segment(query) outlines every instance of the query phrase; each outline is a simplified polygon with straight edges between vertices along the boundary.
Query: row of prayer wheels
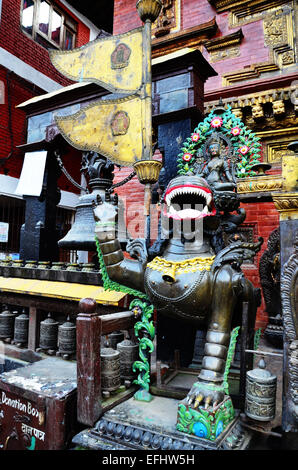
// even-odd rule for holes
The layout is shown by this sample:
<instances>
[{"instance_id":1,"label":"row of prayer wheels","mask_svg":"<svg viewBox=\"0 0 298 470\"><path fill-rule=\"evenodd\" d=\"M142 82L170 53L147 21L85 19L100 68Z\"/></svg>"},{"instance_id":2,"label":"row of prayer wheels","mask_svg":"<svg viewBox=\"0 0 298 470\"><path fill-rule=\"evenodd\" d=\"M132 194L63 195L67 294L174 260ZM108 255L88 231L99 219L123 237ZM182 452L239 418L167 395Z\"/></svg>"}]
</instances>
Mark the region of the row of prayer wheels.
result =
<instances>
[{"instance_id":1,"label":"row of prayer wheels","mask_svg":"<svg viewBox=\"0 0 298 470\"><path fill-rule=\"evenodd\" d=\"M93 272L96 271L95 264L93 263L74 263L56 262L44 261L40 261L28 260L30 261L16 260L5 259L0 261L0 266L9 266L19 268L26 267L24 268L39 269L64 270L71 271Z\"/></svg>"},{"instance_id":2,"label":"row of prayer wheels","mask_svg":"<svg viewBox=\"0 0 298 470\"><path fill-rule=\"evenodd\" d=\"M21 314L17 311L10 311L6 305L3 305L3 309L0 315L0 340L7 342L12 342L20 347L26 345L28 341L29 321L29 317L24 308Z\"/></svg>"},{"instance_id":3,"label":"row of prayer wheels","mask_svg":"<svg viewBox=\"0 0 298 470\"><path fill-rule=\"evenodd\" d=\"M106 338L102 338L105 346L101 350L101 385L103 397L108 398L110 394L118 390L123 383L128 388L136 378L136 374L133 370L133 363L138 360L139 350L139 345L130 339L126 338L122 331L115 331Z\"/></svg>"},{"instance_id":4,"label":"row of prayer wheels","mask_svg":"<svg viewBox=\"0 0 298 470\"><path fill-rule=\"evenodd\" d=\"M49 313L46 319L40 322L39 348L37 348L36 352L43 352L47 354L60 356L65 359L70 359L76 352L76 327L75 323L71 321L70 316L68 316L65 322L61 324L52 317L51 313Z\"/></svg>"},{"instance_id":5,"label":"row of prayer wheels","mask_svg":"<svg viewBox=\"0 0 298 470\"><path fill-rule=\"evenodd\" d=\"M107 397L112 393L116 391L123 385L128 388L136 377L133 367L134 362L138 360L139 354L139 347L137 343L125 337L124 332L120 331L115 331L103 339L103 347L100 352L101 362L101 383L103 395ZM48 313L47 318L40 322L39 335L39 346L36 351L51 355L55 355L60 356L64 359L70 359L75 357L76 349L76 325L68 316L65 322L61 323L54 318L51 313ZM21 314L17 311L10 311L6 305L4 305L0 314L0 340L12 343L20 347L24 347L28 344L29 322L29 316L27 310L23 309Z\"/></svg>"},{"instance_id":6,"label":"row of prayer wheels","mask_svg":"<svg viewBox=\"0 0 298 470\"><path fill-rule=\"evenodd\" d=\"M49 313L47 318L40 322L40 326L39 347L36 352L44 352L51 355L55 354L60 355L65 359L71 358L76 352L76 327L75 323L71 322L69 317L62 324L52 318L51 313ZM24 347L28 344L29 324L29 316L24 308L21 314L17 311L10 311L5 304L1 313L0 314L0 340L17 345L19 347Z\"/></svg>"}]
</instances>

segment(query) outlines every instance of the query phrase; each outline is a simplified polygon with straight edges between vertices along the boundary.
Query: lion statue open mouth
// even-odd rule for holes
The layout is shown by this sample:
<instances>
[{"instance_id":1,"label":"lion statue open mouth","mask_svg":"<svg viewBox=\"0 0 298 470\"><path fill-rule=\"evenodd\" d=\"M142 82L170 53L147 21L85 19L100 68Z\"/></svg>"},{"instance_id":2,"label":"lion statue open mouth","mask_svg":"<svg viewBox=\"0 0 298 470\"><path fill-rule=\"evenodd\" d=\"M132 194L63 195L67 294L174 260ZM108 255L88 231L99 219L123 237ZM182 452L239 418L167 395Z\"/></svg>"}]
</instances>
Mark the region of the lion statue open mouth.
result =
<instances>
[{"instance_id":1,"label":"lion statue open mouth","mask_svg":"<svg viewBox=\"0 0 298 470\"><path fill-rule=\"evenodd\" d=\"M212 135L206 143L207 161L199 165L197 169L173 178L169 183L161 199L162 204L159 237L149 249L144 241L132 240L127 245L127 250L133 259L125 257L115 233L111 233L109 227L114 226L118 208L110 200L100 201L94 209L94 215L97 222L96 233L108 275L112 280L146 293L151 303L160 312L171 318L179 318L197 325L206 324L207 332L202 366L198 379L185 399L184 404L187 408L195 410L203 404L205 408L217 406L225 400L224 374L230 340L232 319L238 300L249 303L250 326L254 324L259 292L245 277L240 267L244 260L253 258L261 247L262 239L254 243L245 243L238 240L225 247L222 238L222 231L233 233L245 218L245 211L239 208L240 203L232 168L228 162L225 154L221 155L220 137ZM184 222L189 222L190 237L186 237ZM172 227L176 226L176 237Z\"/></svg>"},{"instance_id":2,"label":"lion statue open mouth","mask_svg":"<svg viewBox=\"0 0 298 470\"><path fill-rule=\"evenodd\" d=\"M213 199L212 191L205 180L200 177L192 175L193 176L187 177L182 176L173 179L169 184L164 196L164 202L163 215L176 220L197 219L215 215L216 211Z\"/></svg>"}]
</instances>

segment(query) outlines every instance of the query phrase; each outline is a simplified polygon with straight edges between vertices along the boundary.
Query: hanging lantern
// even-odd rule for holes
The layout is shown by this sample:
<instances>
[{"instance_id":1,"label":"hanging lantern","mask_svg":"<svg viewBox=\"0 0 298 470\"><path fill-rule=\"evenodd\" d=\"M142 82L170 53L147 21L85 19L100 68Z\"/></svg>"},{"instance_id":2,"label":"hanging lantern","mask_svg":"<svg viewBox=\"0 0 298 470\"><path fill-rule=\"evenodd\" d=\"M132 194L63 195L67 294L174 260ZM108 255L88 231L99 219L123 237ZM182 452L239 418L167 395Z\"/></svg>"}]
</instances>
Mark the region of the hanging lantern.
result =
<instances>
[{"instance_id":1,"label":"hanging lantern","mask_svg":"<svg viewBox=\"0 0 298 470\"><path fill-rule=\"evenodd\" d=\"M49 313L48 318L40 323L40 334L39 349L46 350L49 354L54 353L57 348L58 330L58 322L51 317L51 313Z\"/></svg>"},{"instance_id":2,"label":"hanging lantern","mask_svg":"<svg viewBox=\"0 0 298 470\"><path fill-rule=\"evenodd\" d=\"M1 312L0 317L0 339L8 340L12 339L14 332L14 323L16 315L16 314L9 311L6 305L3 306L4 310Z\"/></svg>"},{"instance_id":3,"label":"hanging lantern","mask_svg":"<svg viewBox=\"0 0 298 470\"><path fill-rule=\"evenodd\" d=\"M76 352L76 325L70 321L70 317L68 315L67 321L58 327L58 349L59 353L66 359L68 358Z\"/></svg>"},{"instance_id":4,"label":"hanging lantern","mask_svg":"<svg viewBox=\"0 0 298 470\"><path fill-rule=\"evenodd\" d=\"M111 348L103 348L100 353L101 361L101 387L103 392L111 392L115 391L119 388L121 384L120 373L120 355L119 351L117 351Z\"/></svg>"},{"instance_id":5,"label":"hanging lantern","mask_svg":"<svg viewBox=\"0 0 298 470\"><path fill-rule=\"evenodd\" d=\"M277 382L277 377L267 370L266 369L266 365L264 359L261 359L258 365L258 367L251 371L247 371L246 382L246 389L245 412L248 417L258 421L270 421L274 419L275 415L276 390Z\"/></svg>"},{"instance_id":6,"label":"hanging lantern","mask_svg":"<svg viewBox=\"0 0 298 470\"><path fill-rule=\"evenodd\" d=\"M28 341L29 319L29 315L25 312L24 308L21 314L15 318L14 331L14 343L18 345L19 346L26 344Z\"/></svg>"},{"instance_id":7,"label":"hanging lantern","mask_svg":"<svg viewBox=\"0 0 298 470\"><path fill-rule=\"evenodd\" d=\"M137 361L139 356L139 344L135 343L129 339L126 339L121 342L117 344L117 349L120 353L120 375L122 380L127 381L131 381L135 379L136 373L133 372L132 367L135 361Z\"/></svg>"}]
</instances>

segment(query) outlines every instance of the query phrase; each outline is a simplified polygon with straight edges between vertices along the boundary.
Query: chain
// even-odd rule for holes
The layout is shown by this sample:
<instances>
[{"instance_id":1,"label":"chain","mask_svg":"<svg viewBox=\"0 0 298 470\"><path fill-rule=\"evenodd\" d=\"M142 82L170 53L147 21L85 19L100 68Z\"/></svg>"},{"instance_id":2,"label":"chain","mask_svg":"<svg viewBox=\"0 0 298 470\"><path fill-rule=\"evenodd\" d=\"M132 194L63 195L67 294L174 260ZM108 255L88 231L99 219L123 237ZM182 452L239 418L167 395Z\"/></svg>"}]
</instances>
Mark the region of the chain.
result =
<instances>
[{"instance_id":1,"label":"chain","mask_svg":"<svg viewBox=\"0 0 298 470\"><path fill-rule=\"evenodd\" d=\"M73 179L64 166L62 161L58 153L56 152L54 152L55 155L60 168L69 181L76 187L81 190L87 192L85 193L89 193L89 190L79 184Z\"/></svg>"},{"instance_id":2,"label":"chain","mask_svg":"<svg viewBox=\"0 0 298 470\"><path fill-rule=\"evenodd\" d=\"M130 181L136 174L136 172L134 171L123 180L118 183L116 183L109 188L108 192L111 193L114 189L123 185Z\"/></svg>"},{"instance_id":3,"label":"chain","mask_svg":"<svg viewBox=\"0 0 298 470\"><path fill-rule=\"evenodd\" d=\"M75 181L68 172L64 166L62 161L60 157L56 151L55 155L60 168L64 174L73 185L79 189L88 193L89 191L88 189L82 186ZM111 186L107 191L107 192L111 193L114 189L123 185L130 181L136 174L136 172L134 171L123 180Z\"/></svg>"}]
</instances>

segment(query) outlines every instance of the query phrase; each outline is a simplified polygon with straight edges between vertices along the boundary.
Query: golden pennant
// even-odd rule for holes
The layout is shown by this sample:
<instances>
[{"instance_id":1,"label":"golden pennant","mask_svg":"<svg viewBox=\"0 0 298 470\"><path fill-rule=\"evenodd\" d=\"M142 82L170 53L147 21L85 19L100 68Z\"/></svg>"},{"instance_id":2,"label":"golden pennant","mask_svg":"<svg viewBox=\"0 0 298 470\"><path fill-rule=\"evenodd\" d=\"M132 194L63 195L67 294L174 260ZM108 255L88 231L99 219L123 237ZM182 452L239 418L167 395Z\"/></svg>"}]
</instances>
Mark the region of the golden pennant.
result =
<instances>
[{"instance_id":1,"label":"golden pennant","mask_svg":"<svg viewBox=\"0 0 298 470\"><path fill-rule=\"evenodd\" d=\"M94 151L105 156L117 164L126 166L130 166L142 158L143 147L144 143L143 130L143 111L144 101L137 95L130 95L123 98L117 99L107 99L98 101L83 108L74 115L61 117L55 116L56 123L61 133L68 143L80 150L85 150Z\"/></svg>"},{"instance_id":2,"label":"golden pennant","mask_svg":"<svg viewBox=\"0 0 298 470\"><path fill-rule=\"evenodd\" d=\"M101 38L90 42L83 46L69 51L60 51L50 50L49 52L52 63L63 75L75 81L87 81L94 82L114 93L123 93L132 94L137 92L142 87L143 73L143 28L138 28L123 34Z\"/></svg>"}]
</instances>

